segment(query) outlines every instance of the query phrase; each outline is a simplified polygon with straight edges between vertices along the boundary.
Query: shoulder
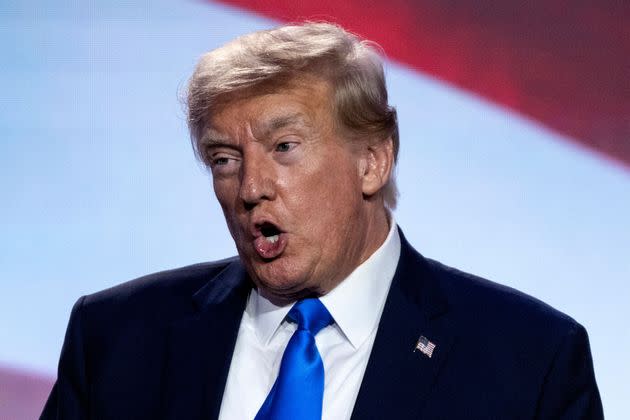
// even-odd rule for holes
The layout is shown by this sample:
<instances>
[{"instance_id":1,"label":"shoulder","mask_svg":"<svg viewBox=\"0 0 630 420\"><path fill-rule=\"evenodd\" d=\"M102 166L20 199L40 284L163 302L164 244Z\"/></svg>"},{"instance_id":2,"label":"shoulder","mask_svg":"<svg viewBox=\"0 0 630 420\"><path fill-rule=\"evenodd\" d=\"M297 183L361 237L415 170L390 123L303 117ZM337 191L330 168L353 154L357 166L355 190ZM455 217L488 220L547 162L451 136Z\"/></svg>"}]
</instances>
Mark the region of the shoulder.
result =
<instances>
[{"instance_id":1,"label":"shoulder","mask_svg":"<svg viewBox=\"0 0 630 420\"><path fill-rule=\"evenodd\" d=\"M448 266L434 260L426 259L431 272L437 280L442 291L446 293L453 309L489 316L508 316L512 322L522 318L526 318L531 321L533 317L565 325L569 325L577 323L574 319L540 300L523 292L513 288Z\"/></svg>"},{"instance_id":2,"label":"shoulder","mask_svg":"<svg viewBox=\"0 0 630 420\"><path fill-rule=\"evenodd\" d=\"M536 298L510 287L456 269L422 256L408 246L405 256L406 275L414 286L408 286L404 291L415 291L417 297L413 300L425 306L440 308L428 313L429 323L425 328L448 355L449 362L444 364L441 376L443 390L449 395L460 391L462 386L467 387L471 412L477 409L487 417L514 417L515 413L545 418L572 418L583 417L582 413L590 413L589 418L601 418L601 404L595 381L588 337L584 327L571 317ZM494 406L496 416L487 415L492 407L487 404L475 405L490 395L500 404Z\"/></svg>"},{"instance_id":3,"label":"shoulder","mask_svg":"<svg viewBox=\"0 0 630 420\"><path fill-rule=\"evenodd\" d=\"M166 321L170 318L192 310L192 296L231 264L238 261L238 256L226 259L212 262L201 263L147 275L89 295L83 296L75 305L73 312L82 311L87 317L96 322L111 323L117 320L157 320L162 319Z\"/></svg>"},{"instance_id":4,"label":"shoulder","mask_svg":"<svg viewBox=\"0 0 630 420\"><path fill-rule=\"evenodd\" d=\"M138 299L167 296L175 294L194 292L232 263L238 260L237 256L217 261L200 263L150 274L86 296L87 301L94 302L116 300Z\"/></svg>"},{"instance_id":5,"label":"shoulder","mask_svg":"<svg viewBox=\"0 0 630 420\"><path fill-rule=\"evenodd\" d=\"M467 339L472 340L483 338L487 344L484 348L493 347L499 348L510 347L518 354L528 349L535 349L540 357L547 352L547 357L552 357L555 350L569 337L585 334L584 328L573 318L536 298L513 288L453 268L433 260L426 259L430 271L448 302L449 311L457 322L461 335Z\"/></svg>"}]
</instances>

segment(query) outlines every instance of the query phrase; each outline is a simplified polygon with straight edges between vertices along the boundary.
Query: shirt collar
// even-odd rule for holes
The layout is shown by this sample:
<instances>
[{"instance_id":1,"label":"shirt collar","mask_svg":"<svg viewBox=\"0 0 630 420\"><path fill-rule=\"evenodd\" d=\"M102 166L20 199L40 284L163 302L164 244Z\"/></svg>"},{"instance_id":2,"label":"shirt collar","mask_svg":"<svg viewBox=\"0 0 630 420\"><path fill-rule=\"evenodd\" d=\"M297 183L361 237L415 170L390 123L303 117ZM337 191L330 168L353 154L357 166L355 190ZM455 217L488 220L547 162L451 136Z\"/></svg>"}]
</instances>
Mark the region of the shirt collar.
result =
<instances>
[{"instance_id":1,"label":"shirt collar","mask_svg":"<svg viewBox=\"0 0 630 420\"><path fill-rule=\"evenodd\" d=\"M390 229L388 235L382 245L365 261L335 288L320 299L332 316L337 326L355 349L361 346L373 330L377 327L394 274L399 260L401 244L400 239L395 221L390 216ZM256 289L252 289L247 305L246 310L252 319L256 333L261 343L268 344L293 305L277 306L259 294Z\"/></svg>"}]
</instances>

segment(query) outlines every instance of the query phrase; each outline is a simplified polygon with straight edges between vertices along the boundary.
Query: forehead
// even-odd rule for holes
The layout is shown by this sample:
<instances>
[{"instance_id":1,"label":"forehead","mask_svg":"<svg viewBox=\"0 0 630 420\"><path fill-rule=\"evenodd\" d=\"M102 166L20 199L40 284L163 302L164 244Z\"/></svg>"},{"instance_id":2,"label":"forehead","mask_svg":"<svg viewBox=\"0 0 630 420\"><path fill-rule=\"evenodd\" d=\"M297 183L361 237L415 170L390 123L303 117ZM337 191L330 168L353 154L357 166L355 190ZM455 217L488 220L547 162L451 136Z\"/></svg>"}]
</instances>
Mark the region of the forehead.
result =
<instances>
[{"instance_id":1,"label":"forehead","mask_svg":"<svg viewBox=\"0 0 630 420\"><path fill-rule=\"evenodd\" d=\"M251 124L253 128L260 128L272 130L292 125L312 126L328 122L332 117L332 90L329 82L316 76L305 75L250 88L224 96L214 106L207 126L208 130L222 132L228 131L241 123Z\"/></svg>"}]
</instances>

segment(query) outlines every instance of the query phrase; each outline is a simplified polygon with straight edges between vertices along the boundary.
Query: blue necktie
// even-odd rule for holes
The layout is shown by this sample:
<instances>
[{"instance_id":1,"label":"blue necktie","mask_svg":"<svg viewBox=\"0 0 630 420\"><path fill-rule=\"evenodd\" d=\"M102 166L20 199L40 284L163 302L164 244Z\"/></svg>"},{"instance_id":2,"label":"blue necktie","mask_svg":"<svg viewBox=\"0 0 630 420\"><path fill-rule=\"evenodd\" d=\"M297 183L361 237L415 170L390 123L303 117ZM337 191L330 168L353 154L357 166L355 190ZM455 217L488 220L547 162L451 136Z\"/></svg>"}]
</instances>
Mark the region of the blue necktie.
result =
<instances>
[{"instance_id":1,"label":"blue necktie","mask_svg":"<svg viewBox=\"0 0 630 420\"><path fill-rule=\"evenodd\" d=\"M315 342L315 335L322 329L334 321L325 306L317 299L309 298L297 302L289 312L288 317L299 325L289 341L283 355L278 376L271 390L254 420L321 420L324 384L324 370L322 361Z\"/></svg>"}]
</instances>

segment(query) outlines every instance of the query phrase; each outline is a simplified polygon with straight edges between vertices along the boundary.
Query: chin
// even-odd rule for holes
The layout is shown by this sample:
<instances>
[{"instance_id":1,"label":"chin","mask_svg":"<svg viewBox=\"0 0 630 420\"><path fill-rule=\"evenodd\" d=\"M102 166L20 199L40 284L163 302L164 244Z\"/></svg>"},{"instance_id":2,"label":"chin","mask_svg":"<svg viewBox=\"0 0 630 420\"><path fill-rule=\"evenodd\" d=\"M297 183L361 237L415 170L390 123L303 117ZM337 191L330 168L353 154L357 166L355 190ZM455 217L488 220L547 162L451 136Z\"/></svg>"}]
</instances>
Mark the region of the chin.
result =
<instances>
[{"instance_id":1,"label":"chin","mask_svg":"<svg viewBox=\"0 0 630 420\"><path fill-rule=\"evenodd\" d=\"M283 306L294 302L305 297L313 295L313 292L307 289L295 284L286 285L284 284L279 285L277 282L267 283L268 282L258 281L257 287L260 294L273 303L279 306Z\"/></svg>"},{"instance_id":2,"label":"chin","mask_svg":"<svg viewBox=\"0 0 630 420\"><path fill-rule=\"evenodd\" d=\"M308 286L305 276L302 270L296 270L294 265L276 260L265 263L254 263L252 280L262 294L267 298L273 301L282 301L282 303L288 303L313 294L315 289Z\"/></svg>"}]
</instances>

